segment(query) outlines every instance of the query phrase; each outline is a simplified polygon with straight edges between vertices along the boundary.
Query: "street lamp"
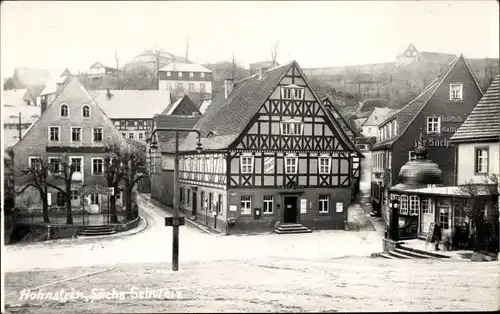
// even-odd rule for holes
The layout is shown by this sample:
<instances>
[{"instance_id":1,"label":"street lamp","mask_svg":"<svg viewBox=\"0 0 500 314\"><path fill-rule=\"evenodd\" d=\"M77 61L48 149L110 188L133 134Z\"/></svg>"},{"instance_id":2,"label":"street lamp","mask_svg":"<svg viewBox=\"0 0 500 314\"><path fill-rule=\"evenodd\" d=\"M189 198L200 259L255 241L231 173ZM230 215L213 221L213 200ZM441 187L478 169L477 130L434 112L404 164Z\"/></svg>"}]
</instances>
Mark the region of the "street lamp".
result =
<instances>
[{"instance_id":1,"label":"street lamp","mask_svg":"<svg viewBox=\"0 0 500 314\"><path fill-rule=\"evenodd\" d=\"M184 219L179 217L178 189L179 187L178 183L179 167L179 133L182 132L192 133L193 132L198 134L198 141L195 148L197 153L201 153L203 149L203 145L201 143L201 135L200 131L196 129L178 128L155 128L150 137L147 141L150 142L150 149L158 149L158 144L155 137L156 132L166 132L168 131L175 132L175 147L174 172L173 217L166 217L165 222L166 226L173 226L173 237L172 260L172 271L178 271L179 257L179 226L184 224Z\"/></svg>"}]
</instances>

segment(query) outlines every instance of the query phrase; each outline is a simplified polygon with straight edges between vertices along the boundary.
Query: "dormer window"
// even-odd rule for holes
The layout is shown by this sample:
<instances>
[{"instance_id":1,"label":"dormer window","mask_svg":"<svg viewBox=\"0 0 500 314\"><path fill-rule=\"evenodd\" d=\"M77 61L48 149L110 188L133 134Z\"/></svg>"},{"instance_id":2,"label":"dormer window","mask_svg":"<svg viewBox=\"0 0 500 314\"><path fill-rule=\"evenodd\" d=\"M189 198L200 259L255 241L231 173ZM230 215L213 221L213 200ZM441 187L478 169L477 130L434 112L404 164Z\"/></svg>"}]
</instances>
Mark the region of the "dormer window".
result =
<instances>
[{"instance_id":1,"label":"dormer window","mask_svg":"<svg viewBox=\"0 0 500 314\"><path fill-rule=\"evenodd\" d=\"M303 126L301 121L297 121L292 119L290 120L281 122L281 131L282 135L302 135L303 130Z\"/></svg>"},{"instance_id":2,"label":"dormer window","mask_svg":"<svg viewBox=\"0 0 500 314\"><path fill-rule=\"evenodd\" d=\"M282 87L281 91L282 95L282 99L293 100L302 100L304 96L304 88L294 85L288 85L290 86Z\"/></svg>"},{"instance_id":3,"label":"dormer window","mask_svg":"<svg viewBox=\"0 0 500 314\"><path fill-rule=\"evenodd\" d=\"M84 105L82 108L82 116L85 118L89 118L90 116L90 109L89 105Z\"/></svg>"},{"instance_id":4,"label":"dormer window","mask_svg":"<svg viewBox=\"0 0 500 314\"><path fill-rule=\"evenodd\" d=\"M450 84L450 100L462 100L463 98L462 92L463 90L463 85L461 84Z\"/></svg>"},{"instance_id":5,"label":"dormer window","mask_svg":"<svg viewBox=\"0 0 500 314\"><path fill-rule=\"evenodd\" d=\"M62 104L64 105L61 105L60 112L61 117L67 117L69 116L69 112L68 107L66 104Z\"/></svg>"}]
</instances>

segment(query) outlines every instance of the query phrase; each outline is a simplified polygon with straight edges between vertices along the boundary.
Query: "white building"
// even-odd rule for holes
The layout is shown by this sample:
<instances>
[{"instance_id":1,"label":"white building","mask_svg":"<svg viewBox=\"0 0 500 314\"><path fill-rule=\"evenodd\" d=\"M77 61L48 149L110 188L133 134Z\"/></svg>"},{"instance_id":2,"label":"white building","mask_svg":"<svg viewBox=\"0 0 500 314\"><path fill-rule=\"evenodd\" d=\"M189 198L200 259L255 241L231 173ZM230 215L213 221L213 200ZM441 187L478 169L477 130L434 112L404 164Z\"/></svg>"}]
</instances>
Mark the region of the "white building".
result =
<instances>
[{"instance_id":1,"label":"white building","mask_svg":"<svg viewBox=\"0 0 500 314\"><path fill-rule=\"evenodd\" d=\"M160 90L177 91L181 91L188 94L194 93L207 94L212 94L212 71L200 65L196 64L174 62L167 65L160 70L160 77L159 88Z\"/></svg>"}]
</instances>

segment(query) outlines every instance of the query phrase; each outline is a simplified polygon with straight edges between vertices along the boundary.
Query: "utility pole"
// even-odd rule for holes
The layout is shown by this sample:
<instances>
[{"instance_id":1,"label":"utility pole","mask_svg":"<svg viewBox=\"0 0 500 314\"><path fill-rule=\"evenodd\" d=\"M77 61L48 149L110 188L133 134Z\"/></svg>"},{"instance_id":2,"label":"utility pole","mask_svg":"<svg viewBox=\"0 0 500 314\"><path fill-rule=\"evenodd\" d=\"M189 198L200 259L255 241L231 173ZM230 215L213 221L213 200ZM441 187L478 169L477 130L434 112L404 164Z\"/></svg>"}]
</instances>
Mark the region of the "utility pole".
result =
<instances>
[{"instance_id":1,"label":"utility pole","mask_svg":"<svg viewBox=\"0 0 500 314\"><path fill-rule=\"evenodd\" d=\"M232 78L231 76L233 83L235 79L235 63L234 52L232 55L232 70L231 68L232 74Z\"/></svg>"}]
</instances>

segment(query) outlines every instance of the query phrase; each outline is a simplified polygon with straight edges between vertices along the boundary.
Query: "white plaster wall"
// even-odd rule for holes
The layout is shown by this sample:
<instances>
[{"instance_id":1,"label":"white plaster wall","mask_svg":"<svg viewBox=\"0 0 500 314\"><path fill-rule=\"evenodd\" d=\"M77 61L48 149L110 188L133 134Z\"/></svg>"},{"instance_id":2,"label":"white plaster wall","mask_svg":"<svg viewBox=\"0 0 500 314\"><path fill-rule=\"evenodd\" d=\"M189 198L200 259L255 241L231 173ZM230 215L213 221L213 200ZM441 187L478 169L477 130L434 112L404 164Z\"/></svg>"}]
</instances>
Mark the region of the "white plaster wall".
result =
<instances>
[{"instance_id":1,"label":"white plaster wall","mask_svg":"<svg viewBox=\"0 0 500 314\"><path fill-rule=\"evenodd\" d=\"M466 184L470 179L474 183L485 183L485 175L475 175L475 147L489 147L488 175L500 173L500 161L499 163L500 155L500 146L496 143L466 143L458 145L458 184Z\"/></svg>"}]
</instances>

